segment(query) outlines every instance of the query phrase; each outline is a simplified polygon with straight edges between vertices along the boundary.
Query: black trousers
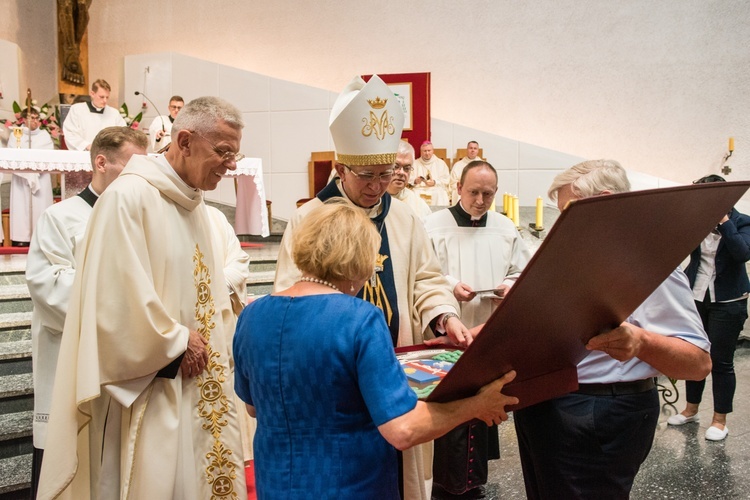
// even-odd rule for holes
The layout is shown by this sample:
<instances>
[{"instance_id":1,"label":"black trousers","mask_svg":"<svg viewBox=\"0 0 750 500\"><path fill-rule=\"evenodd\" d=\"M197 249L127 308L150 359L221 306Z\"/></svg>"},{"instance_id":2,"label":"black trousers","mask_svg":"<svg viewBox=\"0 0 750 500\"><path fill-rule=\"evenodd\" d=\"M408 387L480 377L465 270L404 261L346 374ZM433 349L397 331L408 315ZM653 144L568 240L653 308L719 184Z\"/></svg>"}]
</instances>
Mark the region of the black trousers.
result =
<instances>
[{"instance_id":1,"label":"black trousers","mask_svg":"<svg viewBox=\"0 0 750 500\"><path fill-rule=\"evenodd\" d=\"M611 396L597 396L574 393L513 412L527 497L531 499L627 499L640 466L650 452L659 415L659 402L657 390L653 389L641 393Z\"/></svg>"},{"instance_id":2,"label":"black trousers","mask_svg":"<svg viewBox=\"0 0 750 500\"><path fill-rule=\"evenodd\" d=\"M733 399L736 387L736 377L734 369L734 356L738 338L747 317L747 299L725 303L712 303L708 297L703 302L696 301L696 305L711 344L712 373L712 386L715 413L727 414L733 412ZM706 380L698 381L686 381L686 399L688 403L697 404L701 402Z\"/></svg>"}]
</instances>

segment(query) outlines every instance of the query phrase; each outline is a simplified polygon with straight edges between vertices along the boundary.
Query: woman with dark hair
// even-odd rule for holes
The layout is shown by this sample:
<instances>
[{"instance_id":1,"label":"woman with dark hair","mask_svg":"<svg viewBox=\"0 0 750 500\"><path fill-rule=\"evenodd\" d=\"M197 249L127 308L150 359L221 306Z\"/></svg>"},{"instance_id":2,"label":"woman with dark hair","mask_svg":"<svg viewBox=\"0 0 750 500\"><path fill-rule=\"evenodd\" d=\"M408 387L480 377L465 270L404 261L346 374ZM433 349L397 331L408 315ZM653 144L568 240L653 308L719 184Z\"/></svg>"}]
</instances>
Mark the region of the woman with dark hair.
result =
<instances>
[{"instance_id":1,"label":"woman with dark hair","mask_svg":"<svg viewBox=\"0 0 750 500\"><path fill-rule=\"evenodd\" d=\"M729 432L726 422L726 415L734 410L732 406L736 385L733 359L738 338L747 317L747 301L750 285L745 265L750 259L750 217L733 209L721 219L716 227L692 253L686 271L703 324L711 343L712 379L714 410L712 422L705 434L706 440L719 441L725 439ZM686 381L686 408L680 413L669 418L667 424L677 426L699 421L698 411L705 385L705 379L700 381ZM693 183L726 182L720 175L708 175Z\"/></svg>"}]
</instances>

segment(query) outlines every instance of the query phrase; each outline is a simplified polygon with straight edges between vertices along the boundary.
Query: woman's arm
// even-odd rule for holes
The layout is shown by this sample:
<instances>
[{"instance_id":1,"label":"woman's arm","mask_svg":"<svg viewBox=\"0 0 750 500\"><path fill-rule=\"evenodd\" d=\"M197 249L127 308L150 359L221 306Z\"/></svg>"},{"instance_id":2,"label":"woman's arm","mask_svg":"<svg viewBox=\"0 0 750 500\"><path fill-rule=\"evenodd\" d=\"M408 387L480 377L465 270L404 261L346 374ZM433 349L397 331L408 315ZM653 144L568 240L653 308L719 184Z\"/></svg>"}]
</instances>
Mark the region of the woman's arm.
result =
<instances>
[{"instance_id":1,"label":"woman's arm","mask_svg":"<svg viewBox=\"0 0 750 500\"><path fill-rule=\"evenodd\" d=\"M516 375L515 371L511 371L482 388L475 396L448 403L429 403L418 401L414 409L379 426L378 430L388 442L399 450L403 450L439 437L461 424L476 418L482 420L488 425L499 424L508 418L504 406L518 404L518 398L503 395L501 391L504 385L512 381Z\"/></svg>"}]
</instances>

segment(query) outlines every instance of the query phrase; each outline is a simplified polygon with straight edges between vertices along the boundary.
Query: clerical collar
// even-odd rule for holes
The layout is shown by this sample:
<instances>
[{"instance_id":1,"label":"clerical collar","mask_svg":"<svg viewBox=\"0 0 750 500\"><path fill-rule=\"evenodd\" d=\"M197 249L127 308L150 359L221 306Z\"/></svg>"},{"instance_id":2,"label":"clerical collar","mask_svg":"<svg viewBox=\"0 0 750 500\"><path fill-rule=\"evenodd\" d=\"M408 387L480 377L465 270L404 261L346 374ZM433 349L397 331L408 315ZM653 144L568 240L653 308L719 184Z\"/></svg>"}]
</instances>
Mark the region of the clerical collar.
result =
<instances>
[{"instance_id":1,"label":"clerical collar","mask_svg":"<svg viewBox=\"0 0 750 500\"><path fill-rule=\"evenodd\" d=\"M90 112L99 114L103 114L105 108L96 108L92 103L87 101L86 103L88 106Z\"/></svg>"},{"instance_id":2,"label":"clerical collar","mask_svg":"<svg viewBox=\"0 0 750 500\"><path fill-rule=\"evenodd\" d=\"M81 191L78 195L80 197L88 204L93 208L99 197L99 195L95 192L90 183L85 189Z\"/></svg>"},{"instance_id":3,"label":"clerical collar","mask_svg":"<svg viewBox=\"0 0 750 500\"><path fill-rule=\"evenodd\" d=\"M170 115L168 115L168 117L171 123L174 123L175 119L176 118L174 118Z\"/></svg>"},{"instance_id":4,"label":"clerical collar","mask_svg":"<svg viewBox=\"0 0 750 500\"><path fill-rule=\"evenodd\" d=\"M449 209L459 227L486 227L488 215L486 213L479 219L474 218L462 208L460 202Z\"/></svg>"}]
</instances>

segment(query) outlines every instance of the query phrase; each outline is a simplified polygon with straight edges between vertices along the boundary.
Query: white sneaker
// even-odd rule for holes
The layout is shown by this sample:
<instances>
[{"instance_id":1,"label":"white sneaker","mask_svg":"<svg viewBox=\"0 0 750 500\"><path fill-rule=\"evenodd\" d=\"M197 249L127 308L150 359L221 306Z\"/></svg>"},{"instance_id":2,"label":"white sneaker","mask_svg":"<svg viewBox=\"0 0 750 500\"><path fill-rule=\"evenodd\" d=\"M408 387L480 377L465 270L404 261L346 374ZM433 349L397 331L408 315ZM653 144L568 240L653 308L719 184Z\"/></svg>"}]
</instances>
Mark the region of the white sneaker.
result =
<instances>
[{"instance_id":1,"label":"white sneaker","mask_svg":"<svg viewBox=\"0 0 750 500\"><path fill-rule=\"evenodd\" d=\"M711 441L720 441L724 440L727 436L729 432L727 427L725 425L723 430L721 430L717 427L711 425L707 430L705 434L705 439Z\"/></svg>"},{"instance_id":2,"label":"white sneaker","mask_svg":"<svg viewBox=\"0 0 750 500\"><path fill-rule=\"evenodd\" d=\"M668 425L676 426L680 426L688 423L695 422L699 422L699 416L698 414L688 417L680 413L672 416L667 420Z\"/></svg>"}]
</instances>

